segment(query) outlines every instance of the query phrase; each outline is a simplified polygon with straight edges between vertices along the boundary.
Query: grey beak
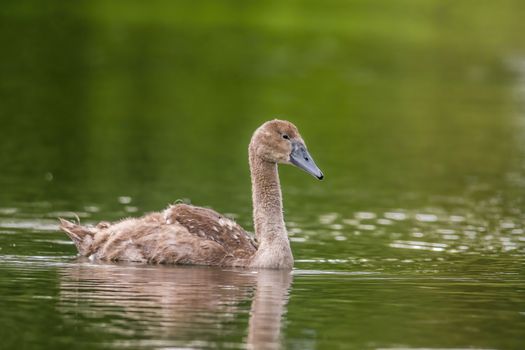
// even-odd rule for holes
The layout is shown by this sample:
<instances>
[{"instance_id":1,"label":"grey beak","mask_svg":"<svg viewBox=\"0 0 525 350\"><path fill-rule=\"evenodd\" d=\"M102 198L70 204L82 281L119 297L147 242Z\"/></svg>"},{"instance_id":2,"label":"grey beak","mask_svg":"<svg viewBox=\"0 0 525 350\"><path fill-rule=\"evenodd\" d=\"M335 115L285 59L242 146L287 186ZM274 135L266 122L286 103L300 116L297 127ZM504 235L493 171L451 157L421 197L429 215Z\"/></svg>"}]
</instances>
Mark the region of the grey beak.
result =
<instances>
[{"instance_id":1,"label":"grey beak","mask_svg":"<svg viewBox=\"0 0 525 350\"><path fill-rule=\"evenodd\" d=\"M322 180L324 176L320 169L316 165L313 159L307 150L304 144L298 141L292 141L292 151L290 155L290 162L294 165L321 180Z\"/></svg>"}]
</instances>

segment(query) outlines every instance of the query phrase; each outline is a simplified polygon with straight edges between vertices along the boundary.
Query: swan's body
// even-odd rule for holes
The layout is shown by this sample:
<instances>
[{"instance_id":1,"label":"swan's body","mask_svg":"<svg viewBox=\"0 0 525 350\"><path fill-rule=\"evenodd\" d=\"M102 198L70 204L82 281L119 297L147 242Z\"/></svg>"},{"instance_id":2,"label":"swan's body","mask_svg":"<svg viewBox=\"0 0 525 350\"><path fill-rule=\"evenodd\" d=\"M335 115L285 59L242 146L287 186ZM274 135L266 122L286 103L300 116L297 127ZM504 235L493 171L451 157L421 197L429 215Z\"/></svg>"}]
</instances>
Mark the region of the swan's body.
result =
<instances>
[{"instance_id":1,"label":"swan's body","mask_svg":"<svg viewBox=\"0 0 525 350\"><path fill-rule=\"evenodd\" d=\"M277 167L277 163L294 164L322 180L323 176L308 153L303 141L294 125L286 121L274 120L264 124L254 133L249 148L249 157L252 182L252 192L255 233L257 242L236 223L212 210L184 204L172 205L162 212L149 214L140 218L127 219L113 224L102 222L94 227L81 226L62 219L60 227L74 242L80 254L94 259L110 261L129 261L151 263L206 265L290 269L293 265L293 259L283 218L282 199Z\"/></svg>"}]
</instances>

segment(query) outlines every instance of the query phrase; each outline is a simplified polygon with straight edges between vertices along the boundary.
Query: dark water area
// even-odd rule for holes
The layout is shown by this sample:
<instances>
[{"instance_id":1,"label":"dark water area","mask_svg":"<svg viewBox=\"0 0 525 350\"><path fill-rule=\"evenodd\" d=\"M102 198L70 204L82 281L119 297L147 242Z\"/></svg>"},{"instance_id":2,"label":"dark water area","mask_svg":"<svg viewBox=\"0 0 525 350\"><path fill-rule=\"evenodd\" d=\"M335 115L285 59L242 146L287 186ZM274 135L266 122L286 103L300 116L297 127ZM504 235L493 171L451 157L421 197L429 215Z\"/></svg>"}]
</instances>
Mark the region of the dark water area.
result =
<instances>
[{"instance_id":1,"label":"dark water area","mask_svg":"<svg viewBox=\"0 0 525 350\"><path fill-rule=\"evenodd\" d=\"M0 349L212 349L525 349L525 43L523 39L525 4L520 1L480 2L392 1L145 2L90 1L64 2L4 1L0 9L0 315ZM264 121L278 116L296 123L326 178L321 182L288 165L280 168L287 225L296 263L293 272L98 263L77 258L75 247L57 227L58 216L90 224L160 210L179 199L225 212L251 232L251 203L247 147L252 131Z\"/></svg>"}]
</instances>

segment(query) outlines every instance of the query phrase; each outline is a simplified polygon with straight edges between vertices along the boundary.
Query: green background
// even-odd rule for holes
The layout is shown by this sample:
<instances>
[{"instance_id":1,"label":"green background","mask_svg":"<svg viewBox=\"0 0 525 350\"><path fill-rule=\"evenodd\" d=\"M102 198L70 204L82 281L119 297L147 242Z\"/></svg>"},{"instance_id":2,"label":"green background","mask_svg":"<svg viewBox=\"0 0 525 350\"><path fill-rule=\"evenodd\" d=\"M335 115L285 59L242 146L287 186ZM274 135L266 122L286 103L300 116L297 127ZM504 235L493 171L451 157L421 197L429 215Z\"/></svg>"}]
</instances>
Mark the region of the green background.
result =
<instances>
[{"instance_id":1,"label":"green background","mask_svg":"<svg viewBox=\"0 0 525 350\"><path fill-rule=\"evenodd\" d=\"M252 301L263 300L267 308L285 303L277 313L279 337L258 347L301 349L402 349L425 348L523 349L525 345L525 203L525 4L521 1L331 1L110 1L2 1L0 18L0 348L244 348L250 345L249 324L253 322ZM314 158L326 176L322 183L290 166L281 167L285 214L296 263L290 286L273 275L274 294L264 288L264 278L241 271L103 264L75 260L75 249L57 229L56 216L78 217L87 224L159 210L179 198L229 214L251 231L251 200L246 148L252 133L263 121L278 117L296 123ZM257 332L276 332L267 321Z\"/></svg>"}]
</instances>

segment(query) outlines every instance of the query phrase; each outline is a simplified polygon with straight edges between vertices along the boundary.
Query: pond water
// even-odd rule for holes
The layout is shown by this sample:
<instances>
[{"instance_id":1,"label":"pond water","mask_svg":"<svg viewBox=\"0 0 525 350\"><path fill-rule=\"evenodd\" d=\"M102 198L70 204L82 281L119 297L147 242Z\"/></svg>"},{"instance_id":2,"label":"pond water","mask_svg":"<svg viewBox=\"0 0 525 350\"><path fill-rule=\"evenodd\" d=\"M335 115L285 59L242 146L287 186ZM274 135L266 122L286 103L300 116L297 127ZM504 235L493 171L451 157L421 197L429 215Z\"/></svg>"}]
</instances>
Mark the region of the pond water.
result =
<instances>
[{"instance_id":1,"label":"pond water","mask_svg":"<svg viewBox=\"0 0 525 350\"><path fill-rule=\"evenodd\" d=\"M525 2L364 1L166 2L66 1L5 1L0 10L0 267L0 349L175 349L242 348L268 349L525 349L525 52ZM96 263L77 259L74 246L57 228L57 216L76 218L88 224L159 210L180 198L227 213L251 231L251 203L246 148L254 128L273 117L287 118L297 124L326 180L320 182L292 167L280 167L287 224L296 262L293 272Z\"/></svg>"}]
</instances>

